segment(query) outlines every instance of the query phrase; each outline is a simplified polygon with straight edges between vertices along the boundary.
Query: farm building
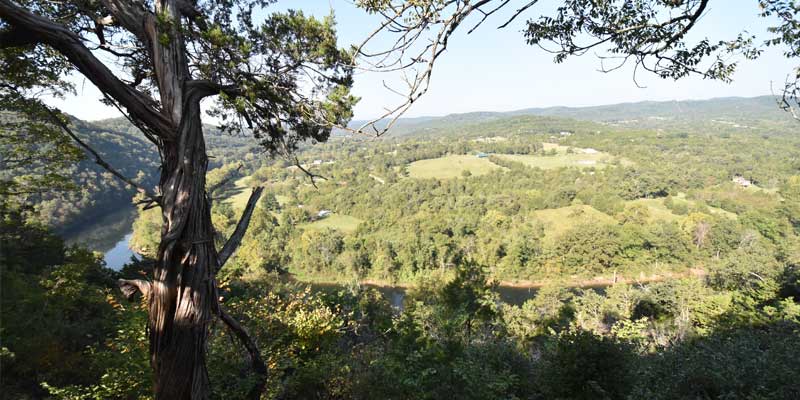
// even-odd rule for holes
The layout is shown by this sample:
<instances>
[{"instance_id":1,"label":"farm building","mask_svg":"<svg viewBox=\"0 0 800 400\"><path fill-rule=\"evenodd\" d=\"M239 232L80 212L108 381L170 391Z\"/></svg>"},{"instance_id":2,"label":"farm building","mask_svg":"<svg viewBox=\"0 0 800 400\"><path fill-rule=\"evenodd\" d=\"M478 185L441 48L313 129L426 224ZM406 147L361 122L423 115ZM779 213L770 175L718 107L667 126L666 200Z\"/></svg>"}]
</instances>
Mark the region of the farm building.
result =
<instances>
[{"instance_id":1,"label":"farm building","mask_svg":"<svg viewBox=\"0 0 800 400\"><path fill-rule=\"evenodd\" d=\"M737 175L731 180L735 183L741 186L742 187L748 187L752 185L752 182L749 180L740 175Z\"/></svg>"}]
</instances>

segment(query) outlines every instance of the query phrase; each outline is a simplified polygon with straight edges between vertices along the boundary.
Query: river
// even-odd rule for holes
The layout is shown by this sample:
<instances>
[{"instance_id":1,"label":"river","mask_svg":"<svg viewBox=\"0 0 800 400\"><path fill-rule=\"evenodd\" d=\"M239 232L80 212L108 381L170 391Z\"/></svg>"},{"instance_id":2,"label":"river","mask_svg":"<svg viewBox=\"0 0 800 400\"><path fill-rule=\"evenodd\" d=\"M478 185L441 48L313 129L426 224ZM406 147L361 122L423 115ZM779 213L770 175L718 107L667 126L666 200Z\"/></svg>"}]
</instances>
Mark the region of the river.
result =
<instances>
[{"instance_id":1,"label":"river","mask_svg":"<svg viewBox=\"0 0 800 400\"><path fill-rule=\"evenodd\" d=\"M79 244L91 250L103 253L106 266L111 269L118 271L134 257L138 258L138 255L129 248L129 243L132 236L132 225L136 215L136 209L131 206L104 216L95 221L92 225L62 234L67 244Z\"/></svg>"}]
</instances>

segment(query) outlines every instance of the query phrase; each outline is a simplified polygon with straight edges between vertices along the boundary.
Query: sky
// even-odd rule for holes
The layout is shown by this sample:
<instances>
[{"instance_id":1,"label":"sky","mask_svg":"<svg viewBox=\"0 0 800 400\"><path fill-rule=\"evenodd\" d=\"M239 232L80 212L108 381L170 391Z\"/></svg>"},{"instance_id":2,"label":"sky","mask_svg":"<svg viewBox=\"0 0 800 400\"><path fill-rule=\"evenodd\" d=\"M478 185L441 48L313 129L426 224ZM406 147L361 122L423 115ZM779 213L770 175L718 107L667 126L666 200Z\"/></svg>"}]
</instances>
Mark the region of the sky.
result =
<instances>
[{"instance_id":1,"label":"sky","mask_svg":"<svg viewBox=\"0 0 800 400\"><path fill-rule=\"evenodd\" d=\"M527 1L514 1L469 36L463 28L451 38L447 51L437 62L429 91L404 116L435 116L475 111L507 111L533 107L568 106L576 107L653 100L657 101L699 99L733 96L747 97L771 94L771 81L777 89L796 65L783 57L779 48L769 48L757 61L742 60L731 84L691 77L676 81L663 79L644 73L637 75L638 88L633 80L633 68L623 68L611 73L599 72L600 60L593 54L571 58L560 64L553 63L552 55L525 43L521 30L526 20L552 11L557 0L541 0L539 5L530 9L507 28L496 29L515 8ZM758 17L758 6L756 0L717 0L711 2L707 11L689 38L732 39L743 30L765 38L767 27L774 21ZM341 47L359 43L378 25L381 20L355 7L350 0L283 0L271 8L277 11L291 7L321 17L333 11L337 21L338 39ZM384 87L383 82L395 85L400 77L397 73L356 73L353 93L362 98L355 110L355 119L369 119L382 114L385 108L397 105L402 100ZM79 93L62 100L50 99L50 103L81 119L94 120L119 116L117 111L101 104L98 100L101 96L90 82L81 77L72 77ZM379 40L374 46L385 46L386 42Z\"/></svg>"}]
</instances>

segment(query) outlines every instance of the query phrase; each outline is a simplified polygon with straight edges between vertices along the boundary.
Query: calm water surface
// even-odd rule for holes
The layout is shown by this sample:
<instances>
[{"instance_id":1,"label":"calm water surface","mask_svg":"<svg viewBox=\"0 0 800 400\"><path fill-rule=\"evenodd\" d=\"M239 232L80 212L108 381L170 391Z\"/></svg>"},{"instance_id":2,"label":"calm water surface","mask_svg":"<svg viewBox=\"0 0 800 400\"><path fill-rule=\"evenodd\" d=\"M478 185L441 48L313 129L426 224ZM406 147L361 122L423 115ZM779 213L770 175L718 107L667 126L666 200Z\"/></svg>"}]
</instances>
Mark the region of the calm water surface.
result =
<instances>
[{"instance_id":1,"label":"calm water surface","mask_svg":"<svg viewBox=\"0 0 800 400\"><path fill-rule=\"evenodd\" d=\"M85 226L62 234L68 244L79 244L91 250L103 253L106 265L113 270L119 270L126 263L130 262L132 257L138 258L138 255L129 248L129 243L132 236L132 226L136 213L135 207L131 206L97 219L91 226Z\"/></svg>"}]
</instances>

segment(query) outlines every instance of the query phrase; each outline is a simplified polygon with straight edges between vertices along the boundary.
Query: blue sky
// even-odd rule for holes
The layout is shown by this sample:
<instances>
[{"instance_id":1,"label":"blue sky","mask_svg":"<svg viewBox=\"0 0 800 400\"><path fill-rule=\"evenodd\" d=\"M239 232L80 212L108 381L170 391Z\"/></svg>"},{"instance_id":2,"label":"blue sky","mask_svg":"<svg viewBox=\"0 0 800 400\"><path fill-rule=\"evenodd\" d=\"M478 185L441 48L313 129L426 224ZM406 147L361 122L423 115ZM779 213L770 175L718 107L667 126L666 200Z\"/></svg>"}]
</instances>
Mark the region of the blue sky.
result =
<instances>
[{"instance_id":1,"label":"blue sky","mask_svg":"<svg viewBox=\"0 0 800 400\"><path fill-rule=\"evenodd\" d=\"M440 115L473 111L504 111L531 107L564 106L584 106L648 100L669 100L700 99L729 96L756 96L770 93L770 82L774 81L777 89L796 65L783 57L780 49L770 48L758 61L742 61L731 84L692 77L676 82L641 73L637 81L647 88L638 88L633 82L632 68L624 68L611 73L599 73L600 61L592 54L570 59L561 64L553 64L551 54L525 44L521 32L525 18L532 18L552 10L557 1L542 0L540 5L531 9L514 23L503 30L494 29L513 8L515 2L510 3L505 14L499 14L469 36L464 28L451 39L447 52L438 60L430 90L405 116ZM710 2L709 9L694 31L692 38L707 36L716 39L731 39L744 29L765 38L766 28L772 21L758 17L758 6L756 0L719 0ZM360 41L381 21L356 8L347 0L283 0L273 7L277 10L291 7L318 16L327 15L333 8L338 24L337 29L341 45L346 46ZM355 119L370 118L381 114L384 107L395 105L400 99L383 87L382 81L397 82L398 74L358 73L353 92L362 98L355 111ZM90 82L75 78L79 92L77 97L53 102L65 111L84 119L97 119L117 116L116 112L98 103L99 94Z\"/></svg>"}]
</instances>

